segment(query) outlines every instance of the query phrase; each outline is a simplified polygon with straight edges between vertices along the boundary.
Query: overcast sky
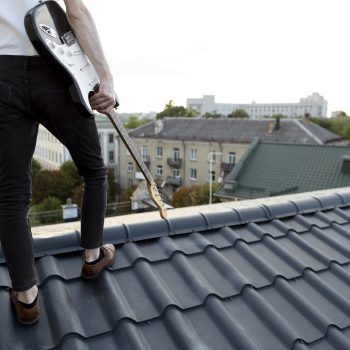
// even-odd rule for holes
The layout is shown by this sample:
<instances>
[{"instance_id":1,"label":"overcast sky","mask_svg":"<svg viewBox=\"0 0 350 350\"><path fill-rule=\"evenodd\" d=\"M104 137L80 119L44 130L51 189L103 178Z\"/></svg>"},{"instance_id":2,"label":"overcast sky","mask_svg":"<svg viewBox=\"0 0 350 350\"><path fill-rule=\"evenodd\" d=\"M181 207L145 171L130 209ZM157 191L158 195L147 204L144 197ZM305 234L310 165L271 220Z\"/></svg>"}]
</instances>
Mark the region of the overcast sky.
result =
<instances>
[{"instance_id":1,"label":"overcast sky","mask_svg":"<svg viewBox=\"0 0 350 350\"><path fill-rule=\"evenodd\" d=\"M328 115L334 110L343 110L350 115L350 59L349 55L350 35L348 0L179 0L175 1L157 0L110 1L104 0L84 0L94 16L105 52L115 77L115 86L121 103L119 112L138 112L161 111L170 98L178 105L186 106L186 98L207 95L216 95L216 102L239 103L299 102L300 98L318 91L328 102Z\"/></svg>"}]
</instances>

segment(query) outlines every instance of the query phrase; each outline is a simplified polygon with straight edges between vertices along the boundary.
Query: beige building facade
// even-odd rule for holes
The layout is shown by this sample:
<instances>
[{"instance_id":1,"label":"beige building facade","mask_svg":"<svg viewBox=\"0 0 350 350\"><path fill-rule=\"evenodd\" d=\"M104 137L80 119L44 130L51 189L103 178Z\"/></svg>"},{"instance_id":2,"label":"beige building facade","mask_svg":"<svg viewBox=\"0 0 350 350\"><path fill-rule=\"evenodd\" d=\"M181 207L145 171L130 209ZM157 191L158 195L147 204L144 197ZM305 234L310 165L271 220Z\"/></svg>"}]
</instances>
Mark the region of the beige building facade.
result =
<instances>
[{"instance_id":1,"label":"beige building facade","mask_svg":"<svg viewBox=\"0 0 350 350\"><path fill-rule=\"evenodd\" d=\"M237 162L242 158L252 141L258 138L264 142L275 143L321 144L339 139L340 137L310 123L304 124L303 120L287 119L280 120L270 119L244 119L226 118L216 119L194 118L167 118L154 121L130 131L129 135L149 170L156 183L170 199L178 187L185 186L221 183ZM123 143L119 142L120 146L118 180L121 190L137 185L144 178L132 156L127 151Z\"/></svg>"},{"instance_id":2,"label":"beige building facade","mask_svg":"<svg viewBox=\"0 0 350 350\"><path fill-rule=\"evenodd\" d=\"M147 139L133 138L134 144L152 175L157 185L161 187L163 192L171 198L174 191L181 186L201 185L210 183L210 171L212 183L222 183L225 173L229 172L246 151L248 144L235 144L215 142L188 141L156 139ZM123 144L120 145L120 160L119 177L121 190L129 187L137 185L144 177L136 165L136 163Z\"/></svg>"}]
</instances>

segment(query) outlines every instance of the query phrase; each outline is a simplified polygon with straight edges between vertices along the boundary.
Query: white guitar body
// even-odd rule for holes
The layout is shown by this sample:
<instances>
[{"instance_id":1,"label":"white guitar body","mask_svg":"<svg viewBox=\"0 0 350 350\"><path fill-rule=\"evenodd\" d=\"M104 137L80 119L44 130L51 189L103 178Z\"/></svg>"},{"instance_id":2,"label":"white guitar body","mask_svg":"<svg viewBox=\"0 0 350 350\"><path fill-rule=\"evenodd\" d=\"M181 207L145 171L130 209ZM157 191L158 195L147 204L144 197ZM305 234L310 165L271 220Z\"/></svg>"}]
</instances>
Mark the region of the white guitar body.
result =
<instances>
[{"instance_id":1,"label":"white guitar body","mask_svg":"<svg viewBox=\"0 0 350 350\"><path fill-rule=\"evenodd\" d=\"M51 63L67 80L67 82L70 86L70 92L75 103L82 107L87 116L93 114L89 101L89 95L97 91L99 86L100 80L96 71L89 59L81 48L69 24L64 11L55 1L46 1L29 11L25 17L25 27L28 35L34 46L40 55Z\"/></svg>"},{"instance_id":2,"label":"white guitar body","mask_svg":"<svg viewBox=\"0 0 350 350\"><path fill-rule=\"evenodd\" d=\"M82 50L79 44L76 40L73 44L69 45L65 43L58 44L54 41L46 37L45 42L48 48L57 59L70 73L79 87L81 93L81 97L83 100L86 108L90 110L91 114L93 113L89 103L89 95L100 82L98 75L94 67L91 63L89 59Z\"/></svg>"}]
</instances>

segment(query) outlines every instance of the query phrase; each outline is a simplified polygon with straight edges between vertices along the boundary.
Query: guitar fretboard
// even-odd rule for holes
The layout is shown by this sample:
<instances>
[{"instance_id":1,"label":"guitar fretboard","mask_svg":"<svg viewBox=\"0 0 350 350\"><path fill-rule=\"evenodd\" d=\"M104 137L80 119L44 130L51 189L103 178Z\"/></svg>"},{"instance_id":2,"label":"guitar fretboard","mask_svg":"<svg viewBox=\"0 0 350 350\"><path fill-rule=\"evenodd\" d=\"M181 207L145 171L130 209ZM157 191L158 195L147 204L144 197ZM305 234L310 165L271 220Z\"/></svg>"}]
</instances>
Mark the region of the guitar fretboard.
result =
<instances>
[{"instance_id":1,"label":"guitar fretboard","mask_svg":"<svg viewBox=\"0 0 350 350\"><path fill-rule=\"evenodd\" d=\"M118 132L123 141L123 142L133 158L139 167L144 176L146 180L149 184L153 183L153 179L151 174L150 173L138 151L132 141L129 135L123 125L114 108L108 115L107 113L107 115L111 122Z\"/></svg>"}]
</instances>

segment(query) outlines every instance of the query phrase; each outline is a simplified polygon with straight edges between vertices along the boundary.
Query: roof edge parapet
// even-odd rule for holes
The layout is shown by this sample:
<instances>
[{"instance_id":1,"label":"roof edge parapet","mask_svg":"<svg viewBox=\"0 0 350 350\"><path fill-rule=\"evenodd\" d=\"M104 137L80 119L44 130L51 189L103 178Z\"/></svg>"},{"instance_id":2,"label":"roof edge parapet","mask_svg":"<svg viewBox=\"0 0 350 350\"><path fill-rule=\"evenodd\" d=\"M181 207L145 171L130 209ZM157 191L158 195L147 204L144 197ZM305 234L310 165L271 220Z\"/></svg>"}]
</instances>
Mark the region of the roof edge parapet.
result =
<instances>
[{"instance_id":1,"label":"roof edge parapet","mask_svg":"<svg viewBox=\"0 0 350 350\"><path fill-rule=\"evenodd\" d=\"M264 202L251 206L238 208L231 208L224 210L205 213L201 212L185 217L181 216L167 219L150 220L125 224L118 224L104 228L104 241L110 243L117 244L121 244L134 241L144 241L161 237L185 234L213 229L218 229L227 226L235 226L255 222L259 222L294 216L298 214L306 214L324 210L330 210L339 207L343 207L350 206L350 188L346 191L338 191L335 188L333 193L329 192L325 194L317 195L310 194L300 198L293 199L293 196L281 196L280 200L274 196L275 201L270 203ZM62 234L58 234L53 236L34 235L35 256L38 258L43 256L77 252L83 249L80 245L80 232L77 230L66 231ZM0 263L5 262L2 250L0 250Z\"/></svg>"}]
</instances>

